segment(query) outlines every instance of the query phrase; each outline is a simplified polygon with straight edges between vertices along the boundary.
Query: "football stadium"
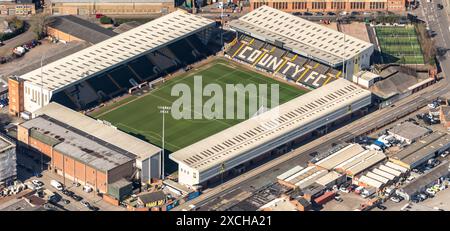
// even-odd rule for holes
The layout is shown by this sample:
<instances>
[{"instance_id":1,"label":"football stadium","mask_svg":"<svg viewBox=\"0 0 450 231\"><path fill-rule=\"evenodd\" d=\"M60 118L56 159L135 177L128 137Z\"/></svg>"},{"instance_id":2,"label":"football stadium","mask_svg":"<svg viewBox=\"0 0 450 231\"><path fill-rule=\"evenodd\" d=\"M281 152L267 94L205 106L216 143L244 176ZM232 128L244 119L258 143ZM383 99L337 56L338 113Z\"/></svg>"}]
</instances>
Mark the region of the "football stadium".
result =
<instances>
[{"instance_id":1,"label":"football stadium","mask_svg":"<svg viewBox=\"0 0 450 231\"><path fill-rule=\"evenodd\" d=\"M112 127L122 130L154 145L162 146L162 115L158 107L171 105L177 97L171 96L171 89L177 84L184 84L193 89L194 76L202 76L202 84L216 83L223 88L227 84L279 84L279 104L276 108L264 108L256 114L246 114L245 119L185 119L177 120L165 114L165 149L171 153L169 158L178 165L178 182L190 187L209 183L225 172L231 172L250 163L255 159L276 152L286 152L295 143L307 136L364 110L371 104L371 93L348 80L361 69L369 67L374 45L270 7L264 6L228 23L236 37L225 45L220 42L220 30L216 22L181 10L166 15L44 66L21 76L12 76L9 80L10 114L18 116L30 115L51 102L56 102L74 110L85 113ZM250 101L250 96L245 95L245 100Z\"/></svg>"},{"instance_id":2,"label":"football stadium","mask_svg":"<svg viewBox=\"0 0 450 231\"><path fill-rule=\"evenodd\" d=\"M168 81L161 86L151 91L150 93L126 103L122 105L96 115L97 118L111 122L115 126L127 132L145 136L146 140L161 147L162 121L162 116L159 112L158 106L170 105L178 98L171 95L171 89L176 84L186 84L193 89L194 81L192 76L197 75L203 76L202 81L203 85L214 83L218 84L225 90L225 84L243 84L244 86L248 84L279 84L279 103L283 103L298 97L306 91L295 86L289 85L267 77L237 65L230 63L225 60L216 60L209 64L201 67L193 71ZM173 152L243 121L235 119L218 119L210 120L206 119L184 120L177 120L168 115L165 124L165 147L168 151ZM191 110L195 113L202 113L196 112L192 105ZM250 116L247 109L246 119ZM189 136L184 136L179 134L189 134ZM271 99L270 93L267 99ZM247 103L249 95L246 95ZM204 97L205 101L209 97Z\"/></svg>"}]
</instances>

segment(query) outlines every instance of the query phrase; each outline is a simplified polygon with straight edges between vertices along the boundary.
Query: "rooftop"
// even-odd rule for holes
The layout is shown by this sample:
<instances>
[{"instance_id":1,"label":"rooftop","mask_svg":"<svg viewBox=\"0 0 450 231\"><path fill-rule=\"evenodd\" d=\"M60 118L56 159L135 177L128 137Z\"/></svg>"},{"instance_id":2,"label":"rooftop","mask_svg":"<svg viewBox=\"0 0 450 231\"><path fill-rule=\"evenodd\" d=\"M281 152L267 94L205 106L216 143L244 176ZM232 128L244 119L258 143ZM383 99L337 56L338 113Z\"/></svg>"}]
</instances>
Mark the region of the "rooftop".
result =
<instances>
[{"instance_id":1,"label":"rooftop","mask_svg":"<svg viewBox=\"0 0 450 231\"><path fill-rule=\"evenodd\" d=\"M7 136L0 133L0 153L7 149L14 147L15 147L15 145L10 139L6 137Z\"/></svg>"},{"instance_id":2,"label":"rooftop","mask_svg":"<svg viewBox=\"0 0 450 231\"><path fill-rule=\"evenodd\" d=\"M338 165L351 158L364 151L366 150L360 145L358 144L349 144L349 145L341 149L327 157L321 160L314 164L316 165L326 169L330 170L334 168Z\"/></svg>"},{"instance_id":3,"label":"rooftop","mask_svg":"<svg viewBox=\"0 0 450 231\"><path fill-rule=\"evenodd\" d=\"M409 140L413 140L413 141L431 132L430 131L430 130L421 126L415 124L411 122L403 122L389 130L389 133L402 137Z\"/></svg>"},{"instance_id":4,"label":"rooftop","mask_svg":"<svg viewBox=\"0 0 450 231\"><path fill-rule=\"evenodd\" d=\"M31 120L22 123L21 126L34 131L29 135L45 143L47 142L41 138L46 138L51 141L51 145L53 149L63 154L71 157L96 169L103 171L107 171L131 161L134 160L135 156L113 145L91 136L79 130L45 115L42 115Z\"/></svg>"},{"instance_id":5,"label":"rooftop","mask_svg":"<svg viewBox=\"0 0 450 231\"><path fill-rule=\"evenodd\" d=\"M67 15L63 16L52 17L49 26L50 27L71 35L78 38L91 43L94 44L101 42L110 38L118 34L117 33L102 27L96 24L80 18L73 15Z\"/></svg>"},{"instance_id":6,"label":"rooftop","mask_svg":"<svg viewBox=\"0 0 450 231\"><path fill-rule=\"evenodd\" d=\"M386 156L383 152L368 150L366 150L351 158L335 167L337 170L345 172L350 175L356 175L360 173L370 167L378 163L387 157Z\"/></svg>"},{"instance_id":7,"label":"rooftop","mask_svg":"<svg viewBox=\"0 0 450 231\"><path fill-rule=\"evenodd\" d=\"M46 115L71 126L101 140L112 144L137 156L142 160L146 159L160 152L160 148L110 126L109 126L87 116L56 103L52 102L35 112L34 115Z\"/></svg>"},{"instance_id":8,"label":"rooftop","mask_svg":"<svg viewBox=\"0 0 450 231\"><path fill-rule=\"evenodd\" d=\"M216 23L214 21L195 15L186 12L182 10L177 11L161 17L99 43L51 63L43 66L43 82L44 88L50 91L57 91L69 85L122 64L145 53L151 52L171 43L197 32ZM21 76L24 79L38 86L41 86L41 69L39 68Z\"/></svg>"},{"instance_id":9,"label":"rooftop","mask_svg":"<svg viewBox=\"0 0 450 231\"><path fill-rule=\"evenodd\" d=\"M442 146L450 143L450 135L445 133L439 132L433 132L433 133L414 143L397 153L390 157L390 158L401 161L409 165L411 165L427 156L442 148Z\"/></svg>"},{"instance_id":10,"label":"rooftop","mask_svg":"<svg viewBox=\"0 0 450 231\"><path fill-rule=\"evenodd\" d=\"M173 3L173 0L97 0L94 2L99 3ZM94 1L90 0L51 0L52 3L91 3Z\"/></svg>"},{"instance_id":11,"label":"rooftop","mask_svg":"<svg viewBox=\"0 0 450 231\"><path fill-rule=\"evenodd\" d=\"M327 174L316 180L316 184L317 183L321 185L326 186L330 183L335 181L343 176L343 175L335 171L331 171L327 173Z\"/></svg>"},{"instance_id":12,"label":"rooftop","mask_svg":"<svg viewBox=\"0 0 450 231\"><path fill-rule=\"evenodd\" d=\"M342 78L334 81L313 91L307 93L268 111L238 124L171 154L170 159L201 171L211 168L219 164L251 151L255 148L281 138L285 135L305 126L316 120L324 117L340 109L345 108L353 103L370 97L371 93Z\"/></svg>"},{"instance_id":13,"label":"rooftop","mask_svg":"<svg viewBox=\"0 0 450 231\"><path fill-rule=\"evenodd\" d=\"M450 107L448 106L441 106L442 113L445 119L445 121L449 122L450 120Z\"/></svg>"},{"instance_id":14,"label":"rooftop","mask_svg":"<svg viewBox=\"0 0 450 231\"><path fill-rule=\"evenodd\" d=\"M166 196L163 191L155 191L157 192L153 192L142 194L138 196L141 201L145 204L157 201L164 200L165 200Z\"/></svg>"},{"instance_id":15,"label":"rooftop","mask_svg":"<svg viewBox=\"0 0 450 231\"><path fill-rule=\"evenodd\" d=\"M330 65L335 66L342 63L343 59L348 60L365 50L373 47L373 44L361 40L315 23L309 21L285 12L266 6L262 6L257 9L252 11L236 20L229 22L231 28L248 32L256 36L262 37L272 41L283 43L283 47L291 48L294 52L304 56L312 58Z\"/></svg>"},{"instance_id":16,"label":"rooftop","mask_svg":"<svg viewBox=\"0 0 450 231\"><path fill-rule=\"evenodd\" d=\"M434 168L420 177L414 180L409 184L403 187L402 190L409 195L412 195L417 192L420 191L434 181L440 178L441 177L449 174L449 170L450 166L448 161L444 161L438 166Z\"/></svg>"}]
</instances>

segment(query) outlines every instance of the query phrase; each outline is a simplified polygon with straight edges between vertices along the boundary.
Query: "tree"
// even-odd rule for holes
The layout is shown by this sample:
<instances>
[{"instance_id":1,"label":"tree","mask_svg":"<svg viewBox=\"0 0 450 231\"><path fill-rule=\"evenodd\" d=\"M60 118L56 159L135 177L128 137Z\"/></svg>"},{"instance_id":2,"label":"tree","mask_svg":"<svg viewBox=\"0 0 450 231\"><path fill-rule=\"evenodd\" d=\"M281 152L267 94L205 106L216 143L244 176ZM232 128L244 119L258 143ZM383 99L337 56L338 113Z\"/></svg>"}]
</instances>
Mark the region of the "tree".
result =
<instances>
[{"instance_id":1,"label":"tree","mask_svg":"<svg viewBox=\"0 0 450 231\"><path fill-rule=\"evenodd\" d=\"M36 14L32 19L32 29L35 34L37 39L41 39L47 35L47 28L49 24L50 24L52 20L49 14L44 13L42 14Z\"/></svg>"},{"instance_id":2,"label":"tree","mask_svg":"<svg viewBox=\"0 0 450 231\"><path fill-rule=\"evenodd\" d=\"M103 24L112 24L113 22L113 21L110 17L106 16L102 16L100 19L100 23Z\"/></svg>"}]
</instances>

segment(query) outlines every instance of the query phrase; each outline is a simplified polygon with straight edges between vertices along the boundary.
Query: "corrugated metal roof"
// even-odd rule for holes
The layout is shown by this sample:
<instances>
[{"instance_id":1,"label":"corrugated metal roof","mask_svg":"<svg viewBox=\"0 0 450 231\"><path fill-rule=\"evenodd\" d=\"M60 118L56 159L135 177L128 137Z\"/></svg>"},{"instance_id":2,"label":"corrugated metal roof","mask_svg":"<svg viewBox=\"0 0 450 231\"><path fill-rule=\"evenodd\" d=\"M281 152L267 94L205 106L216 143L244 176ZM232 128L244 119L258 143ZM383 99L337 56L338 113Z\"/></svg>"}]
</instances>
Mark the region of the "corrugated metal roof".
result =
<instances>
[{"instance_id":1,"label":"corrugated metal roof","mask_svg":"<svg viewBox=\"0 0 450 231\"><path fill-rule=\"evenodd\" d=\"M351 144L339 150L335 153L321 160L314 164L316 165L326 169L330 170L334 168L338 165L351 158L366 150L360 145L358 144Z\"/></svg>"},{"instance_id":2,"label":"corrugated metal roof","mask_svg":"<svg viewBox=\"0 0 450 231\"><path fill-rule=\"evenodd\" d=\"M401 172L404 173L408 172L408 169L404 167L389 161L385 163L385 165L391 168Z\"/></svg>"},{"instance_id":3,"label":"corrugated metal roof","mask_svg":"<svg viewBox=\"0 0 450 231\"><path fill-rule=\"evenodd\" d=\"M321 185L326 186L332 182L333 182L343 177L343 175L339 173L334 171L330 171L325 175L316 180L316 184L317 183Z\"/></svg>"},{"instance_id":4,"label":"corrugated metal roof","mask_svg":"<svg viewBox=\"0 0 450 231\"><path fill-rule=\"evenodd\" d=\"M379 189L383 186L383 183L372 178L365 176L361 176L358 180L358 181L373 187Z\"/></svg>"},{"instance_id":5,"label":"corrugated metal roof","mask_svg":"<svg viewBox=\"0 0 450 231\"><path fill-rule=\"evenodd\" d=\"M390 180L384 177L379 175L372 172L368 172L366 175L366 176L376 180L383 183L383 184L387 184L389 181Z\"/></svg>"},{"instance_id":6,"label":"corrugated metal roof","mask_svg":"<svg viewBox=\"0 0 450 231\"><path fill-rule=\"evenodd\" d=\"M133 29L96 44L73 54L46 65L42 67L43 83L45 89L51 91L57 91L71 84L90 77L94 75L109 69L135 58L144 53L153 51L178 40L195 33L207 27L216 24L212 20L188 13L182 10L179 10L156 19ZM41 86L41 67L20 77L37 86Z\"/></svg>"},{"instance_id":7,"label":"corrugated metal roof","mask_svg":"<svg viewBox=\"0 0 450 231\"><path fill-rule=\"evenodd\" d=\"M390 180L394 180L395 178L395 176L385 171L381 170L377 168L375 169L373 169L372 172L376 174L384 177Z\"/></svg>"},{"instance_id":8,"label":"corrugated metal roof","mask_svg":"<svg viewBox=\"0 0 450 231\"><path fill-rule=\"evenodd\" d=\"M385 165L381 165L380 167L379 165L379 169L383 171L385 171L397 177L399 177L402 173L399 171L391 168Z\"/></svg>"},{"instance_id":9,"label":"corrugated metal roof","mask_svg":"<svg viewBox=\"0 0 450 231\"><path fill-rule=\"evenodd\" d=\"M302 166L301 166L298 165L293 168L285 172L277 177L278 180L284 180L289 177L300 171L304 169Z\"/></svg>"},{"instance_id":10,"label":"corrugated metal roof","mask_svg":"<svg viewBox=\"0 0 450 231\"><path fill-rule=\"evenodd\" d=\"M44 114L55 119L71 126L84 132L107 142L115 145L137 156L142 160L143 160L160 153L160 148L157 147L119 130L104 124L78 112L72 110L57 103L53 102L33 113L36 116Z\"/></svg>"}]
</instances>

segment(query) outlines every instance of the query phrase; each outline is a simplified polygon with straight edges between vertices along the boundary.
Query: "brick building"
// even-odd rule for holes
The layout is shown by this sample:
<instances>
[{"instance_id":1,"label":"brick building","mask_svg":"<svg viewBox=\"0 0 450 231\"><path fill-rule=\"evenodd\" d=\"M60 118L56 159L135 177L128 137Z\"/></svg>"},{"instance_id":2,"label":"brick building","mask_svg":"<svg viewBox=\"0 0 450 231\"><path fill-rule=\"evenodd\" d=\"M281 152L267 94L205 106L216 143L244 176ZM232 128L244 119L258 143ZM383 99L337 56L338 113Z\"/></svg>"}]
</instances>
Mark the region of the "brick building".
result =
<instances>
[{"instance_id":1,"label":"brick building","mask_svg":"<svg viewBox=\"0 0 450 231\"><path fill-rule=\"evenodd\" d=\"M139 179L143 182L147 182L149 177L156 178L160 175L158 165L160 149L148 143L72 110L55 103L51 103L34 114L34 118L18 125L17 132L18 145L21 151L32 151L42 153L50 159L49 169L67 179L84 185L88 185L105 194L108 190L108 185L122 179Z\"/></svg>"},{"instance_id":2,"label":"brick building","mask_svg":"<svg viewBox=\"0 0 450 231\"><path fill-rule=\"evenodd\" d=\"M405 11L406 0L250 0L250 4L251 10L256 9L263 5L266 5L289 13L298 12L359 12L382 11L401 12Z\"/></svg>"},{"instance_id":3,"label":"brick building","mask_svg":"<svg viewBox=\"0 0 450 231\"><path fill-rule=\"evenodd\" d=\"M0 0L0 15L34 15L36 12L36 5L33 0L16 0L10 1Z\"/></svg>"},{"instance_id":4,"label":"brick building","mask_svg":"<svg viewBox=\"0 0 450 231\"><path fill-rule=\"evenodd\" d=\"M175 0L105 0L101 1L81 0L51 0L51 4L49 6L50 13L57 15L59 14L64 15L68 14L75 15L103 14L112 15L134 15L154 13L168 13L175 10Z\"/></svg>"},{"instance_id":5,"label":"brick building","mask_svg":"<svg viewBox=\"0 0 450 231\"><path fill-rule=\"evenodd\" d=\"M102 27L96 24L73 15L67 15L63 16L53 17L47 28L47 34L53 37L66 42L77 41L84 41L88 42L92 44L96 44L103 41L108 39L116 35L117 33Z\"/></svg>"}]
</instances>

